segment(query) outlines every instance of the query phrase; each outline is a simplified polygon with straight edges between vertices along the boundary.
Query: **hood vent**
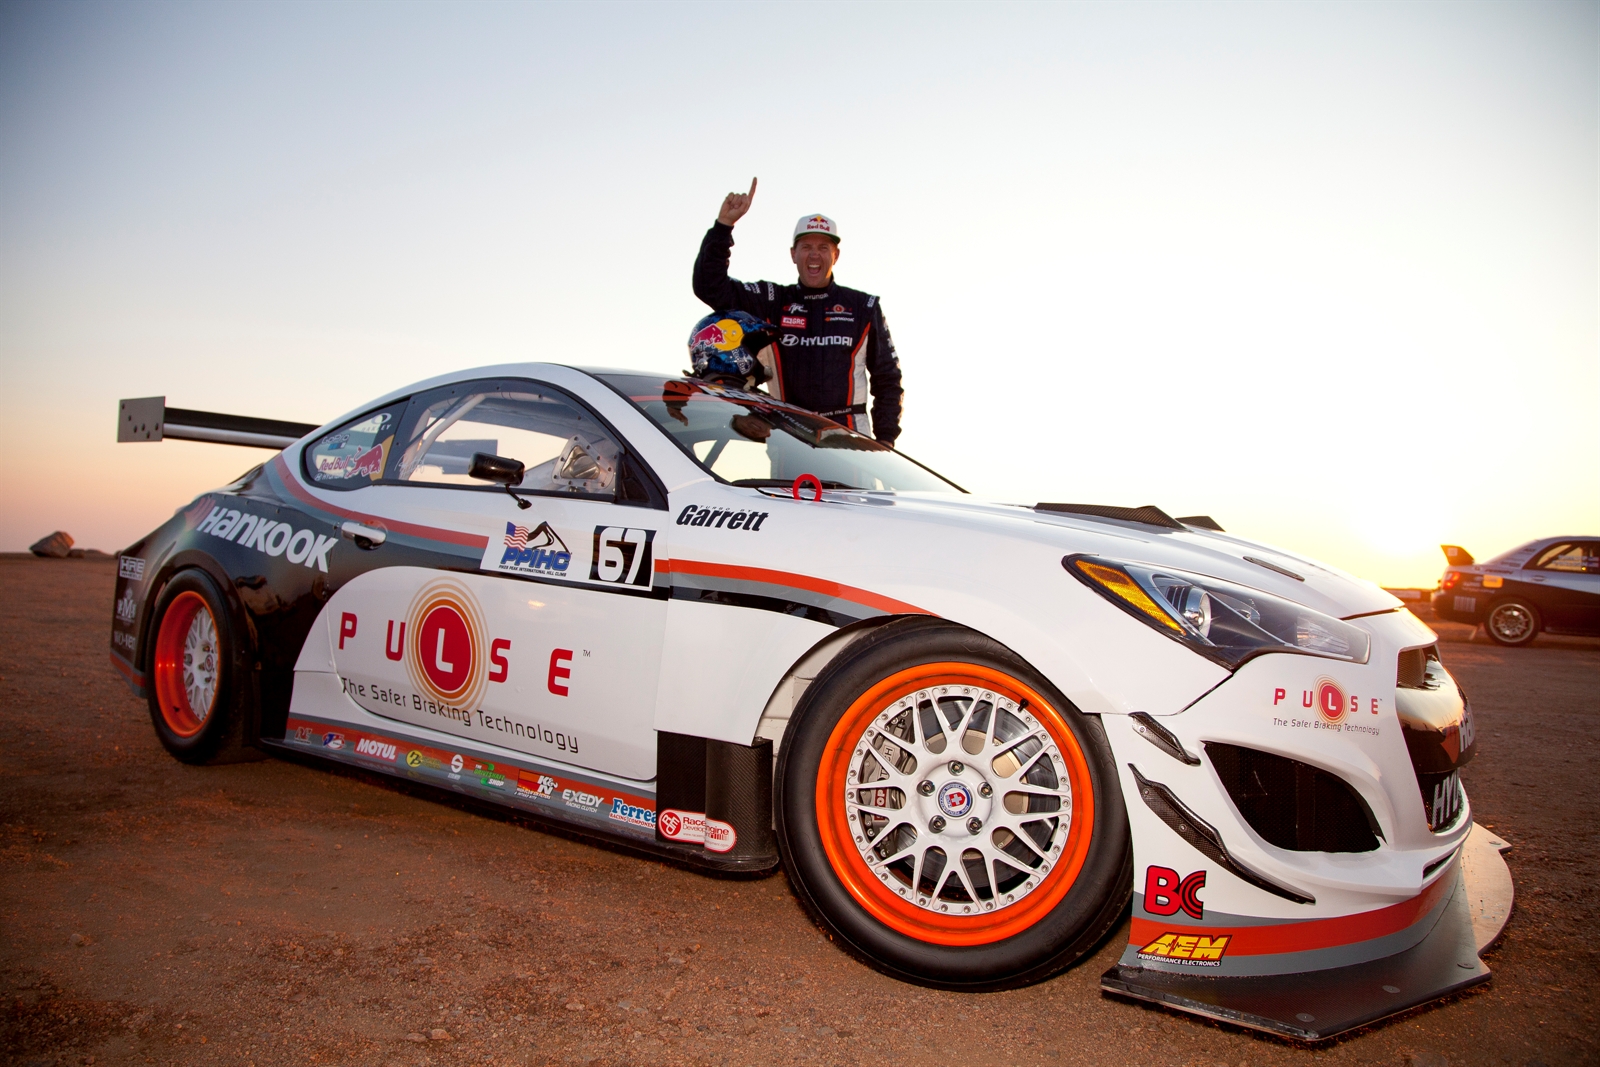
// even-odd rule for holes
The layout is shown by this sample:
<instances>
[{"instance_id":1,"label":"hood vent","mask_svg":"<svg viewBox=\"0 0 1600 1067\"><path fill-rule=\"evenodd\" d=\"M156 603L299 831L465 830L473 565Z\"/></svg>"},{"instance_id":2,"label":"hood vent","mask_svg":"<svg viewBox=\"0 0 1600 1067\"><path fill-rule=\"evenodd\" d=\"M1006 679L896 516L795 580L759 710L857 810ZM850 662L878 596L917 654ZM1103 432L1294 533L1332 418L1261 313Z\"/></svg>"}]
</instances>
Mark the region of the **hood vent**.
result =
<instances>
[{"instance_id":1,"label":"hood vent","mask_svg":"<svg viewBox=\"0 0 1600 1067\"><path fill-rule=\"evenodd\" d=\"M1146 505L1134 508L1100 505L1040 502L1033 506L1035 511L1071 514L1110 519L1172 529L1184 529L1184 525L1154 505Z\"/></svg>"}]
</instances>

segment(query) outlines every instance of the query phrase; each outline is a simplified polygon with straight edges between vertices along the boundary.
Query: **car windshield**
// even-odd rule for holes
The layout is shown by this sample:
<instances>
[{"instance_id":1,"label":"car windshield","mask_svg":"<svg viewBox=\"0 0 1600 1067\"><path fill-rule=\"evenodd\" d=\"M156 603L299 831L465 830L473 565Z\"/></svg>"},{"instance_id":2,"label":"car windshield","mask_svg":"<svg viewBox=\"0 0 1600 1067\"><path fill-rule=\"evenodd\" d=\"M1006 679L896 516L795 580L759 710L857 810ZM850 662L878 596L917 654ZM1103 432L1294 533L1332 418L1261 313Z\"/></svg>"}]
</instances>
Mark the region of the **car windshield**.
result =
<instances>
[{"instance_id":1,"label":"car windshield","mask_svg":"<svg viewBox=\"0 0 1600 1067\"><path fill-rule=\"evenodd\" d=\"M825 488L960 493L964 490L893 449L824 418L758 393L687 379L637 374L603 373L596 376L629 398L711 474L738 486L789 488L800 475L815 476Z\"/></svg>"}]
</instances>

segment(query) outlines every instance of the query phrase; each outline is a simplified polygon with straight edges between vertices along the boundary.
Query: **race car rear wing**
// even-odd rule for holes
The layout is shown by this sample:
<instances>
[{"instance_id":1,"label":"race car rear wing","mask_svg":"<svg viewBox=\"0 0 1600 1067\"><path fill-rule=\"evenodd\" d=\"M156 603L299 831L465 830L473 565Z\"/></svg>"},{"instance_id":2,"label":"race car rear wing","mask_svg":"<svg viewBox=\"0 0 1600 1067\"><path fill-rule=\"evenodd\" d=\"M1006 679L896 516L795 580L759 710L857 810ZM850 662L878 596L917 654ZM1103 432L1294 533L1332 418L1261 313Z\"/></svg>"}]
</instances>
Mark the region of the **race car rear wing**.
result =
<instances>
[{"instance_id":1,"label":"race car rear wing","mask_svg":"<svg viewBox=\"0 0 1600 1067\"><path fill-rule=\"evenodd\" d=\"M167 407L163 396L120 400L117 439L119 443L157 441L167 438L200 441L279 450L316 430L317 425Z\"/></svg>"}]
</instances>

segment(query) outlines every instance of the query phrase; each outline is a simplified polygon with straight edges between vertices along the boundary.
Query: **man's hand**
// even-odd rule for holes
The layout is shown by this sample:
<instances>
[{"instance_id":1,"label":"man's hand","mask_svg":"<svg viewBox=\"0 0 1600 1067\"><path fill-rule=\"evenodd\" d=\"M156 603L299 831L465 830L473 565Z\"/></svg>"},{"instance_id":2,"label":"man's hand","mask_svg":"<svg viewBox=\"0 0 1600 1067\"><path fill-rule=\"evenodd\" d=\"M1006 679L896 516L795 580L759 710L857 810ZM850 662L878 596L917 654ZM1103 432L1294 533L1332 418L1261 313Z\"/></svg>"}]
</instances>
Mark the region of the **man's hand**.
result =
<instances>
[{"instance_id":1,"label":"man's hand","mask_svg":"<svg viewBox=\"0 0 1600 1067\"><path fill-rule=\"evenodd\" d=\"M748 193L742 194L731 192L725 197L720 210L717 221L731 227L748 212L756 192L757 180L754 176Z\"/></svg>"}]
</instances>

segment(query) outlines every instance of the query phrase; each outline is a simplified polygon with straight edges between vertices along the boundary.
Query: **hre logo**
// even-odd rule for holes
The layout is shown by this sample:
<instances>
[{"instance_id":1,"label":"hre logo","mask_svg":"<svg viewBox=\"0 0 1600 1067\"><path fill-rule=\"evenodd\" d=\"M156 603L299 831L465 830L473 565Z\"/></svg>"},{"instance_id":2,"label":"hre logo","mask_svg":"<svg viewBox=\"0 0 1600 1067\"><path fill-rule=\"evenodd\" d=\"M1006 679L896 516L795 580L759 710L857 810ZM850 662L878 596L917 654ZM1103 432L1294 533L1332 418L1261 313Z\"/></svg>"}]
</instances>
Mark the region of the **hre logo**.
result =
<instances>
[{"instance_id":1,"label":"hre logo","mask_svg":"<svg viewBox=\"0 0 1600 1067\"><path fill-rule=\"evenodd\" d=\"M1152 865L1148 867L1144 896L1144 909L1152 915L1171 916L1181 909L1196 920L1203 918L1203 902L1198 899L1198 892L1206 883L1206 873L1204 869L1192 873L1180 879L1177 870Z\"/></svg>"}]
</instances>

